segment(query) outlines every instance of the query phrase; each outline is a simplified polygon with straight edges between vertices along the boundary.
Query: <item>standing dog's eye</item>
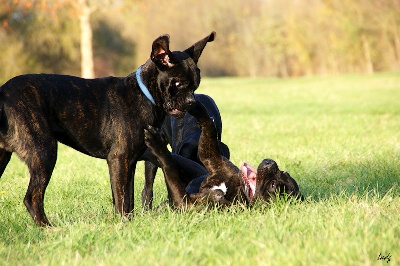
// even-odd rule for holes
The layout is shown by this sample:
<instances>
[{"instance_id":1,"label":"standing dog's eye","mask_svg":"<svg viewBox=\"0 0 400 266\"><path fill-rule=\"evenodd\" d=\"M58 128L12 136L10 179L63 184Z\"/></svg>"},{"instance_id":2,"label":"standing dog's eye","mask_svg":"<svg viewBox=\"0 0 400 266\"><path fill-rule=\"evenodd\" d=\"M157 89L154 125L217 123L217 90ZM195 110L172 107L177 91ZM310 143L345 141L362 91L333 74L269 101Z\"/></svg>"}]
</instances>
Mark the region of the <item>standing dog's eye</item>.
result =
<instances>
[{"instance_id":1,"label":"standing dog's eye","mask_svg":"<svg viewBox=\"0 0 400 266\"><path fill-rule=\"evenodd\" d=\"M173 86L176 88L183 88L189 86L189 82L185 80L177 79L176 79L172 81Z\"/></svg>"}]
</instances>

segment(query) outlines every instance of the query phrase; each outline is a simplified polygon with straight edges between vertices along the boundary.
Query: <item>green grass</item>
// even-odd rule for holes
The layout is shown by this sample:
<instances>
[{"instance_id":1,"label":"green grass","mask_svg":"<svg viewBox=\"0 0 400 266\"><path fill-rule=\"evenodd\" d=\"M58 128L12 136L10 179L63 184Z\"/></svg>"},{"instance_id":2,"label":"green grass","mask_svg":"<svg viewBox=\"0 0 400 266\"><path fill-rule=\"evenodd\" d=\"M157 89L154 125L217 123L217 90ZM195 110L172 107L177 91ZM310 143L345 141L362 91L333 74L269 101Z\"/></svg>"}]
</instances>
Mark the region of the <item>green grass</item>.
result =
<instances>
[{"instance_id":1,"label":"green grass","mask_svg":"<svg viewBox=\"0 0 400 266\"><path fill-rule=\"evenodd\" d=\"M0 181L0 265L265 265L396 265L400 263L400 187L400 73L385 73L371 76L347 75L349 76L300 78L286 80L233 78L204 79L198 92L211 95L219 106L223 120L223 141L231 148L231 159L238 166L243 160L256 167L263 158L272 158L296 179L307 201L300 204L290 204L280 200L276 204L248 209L238 206L222 211L212 209L207 211L174 212L167 208L145 212L141 209L140 194L143 184L143 163L139 164L135 181L135 216L130 222L114 215L107 167L106 162L83 155L64 146L60 146L57 165L46 194L45 207L48 218L56 227L41 229L34 225L22 202L29 180L27 168L14 156ZM155 205L166 199L166 191L160 170L155 185ZM386 255L390 254L390 263L377 260L379 254Z\"/></svg>"}]
</instances>

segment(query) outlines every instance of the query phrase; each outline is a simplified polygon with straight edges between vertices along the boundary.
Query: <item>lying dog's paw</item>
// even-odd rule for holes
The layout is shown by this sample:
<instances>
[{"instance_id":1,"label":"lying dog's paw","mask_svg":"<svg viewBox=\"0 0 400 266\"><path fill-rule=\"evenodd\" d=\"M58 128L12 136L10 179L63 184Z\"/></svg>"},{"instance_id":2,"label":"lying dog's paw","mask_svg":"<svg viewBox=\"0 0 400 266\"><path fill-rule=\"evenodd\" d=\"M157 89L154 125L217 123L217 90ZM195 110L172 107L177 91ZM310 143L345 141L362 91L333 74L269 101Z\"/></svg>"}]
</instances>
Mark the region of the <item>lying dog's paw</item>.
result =
<instances>
[{"instance_id":1,"label":"lying dog's paw","mask_svg":"<svg viewBox=\"0 0 400 266\"><path fill-rule=\"evenodd\" d=\"M199 123L205 122L211 119L208 114L207 110L201 102L197 101L196 102L196 103L189 111L190 114L197 119Z\"/></svg>"},{"instance_id":2,"label":"lying dog's paw","mask_svg":"<svg viewBox=\"0 0 400 266\"><path fill-rule=\"evenodd\" d=\"M144 129L144 140L146 145L153 151L163 146L163 141L162 141L160 133L153 127L149 125L147 129Z\"/></svg>"}]
</instances>

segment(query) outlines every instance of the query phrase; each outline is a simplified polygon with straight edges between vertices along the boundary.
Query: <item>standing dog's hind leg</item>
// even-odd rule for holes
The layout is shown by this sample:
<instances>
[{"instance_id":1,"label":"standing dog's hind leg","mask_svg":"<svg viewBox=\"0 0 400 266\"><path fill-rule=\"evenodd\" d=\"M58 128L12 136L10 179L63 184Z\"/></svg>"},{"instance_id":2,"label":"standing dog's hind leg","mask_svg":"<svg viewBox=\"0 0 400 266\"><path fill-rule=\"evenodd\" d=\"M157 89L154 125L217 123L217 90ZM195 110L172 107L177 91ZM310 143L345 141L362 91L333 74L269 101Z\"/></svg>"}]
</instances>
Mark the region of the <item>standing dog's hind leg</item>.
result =
<instances>
[{"instance_id":1,"label":"standing dog's hind leg","mask_svg":"<svg viewBox=\"0 0 400 266\"><path fill-rule=\"evenodd\" d=\"M55 140L45 145L47 149L36 149L33 153L26 156L28 158L23 158L27 165L30 173L30 182L24 199L24 203L28 211L35 222L39 226L51 226L51 225L46 216L44 210L44 199L45 191L49 182L56 162L57 152L57 144Z\"/></svg>"}]
</instances>

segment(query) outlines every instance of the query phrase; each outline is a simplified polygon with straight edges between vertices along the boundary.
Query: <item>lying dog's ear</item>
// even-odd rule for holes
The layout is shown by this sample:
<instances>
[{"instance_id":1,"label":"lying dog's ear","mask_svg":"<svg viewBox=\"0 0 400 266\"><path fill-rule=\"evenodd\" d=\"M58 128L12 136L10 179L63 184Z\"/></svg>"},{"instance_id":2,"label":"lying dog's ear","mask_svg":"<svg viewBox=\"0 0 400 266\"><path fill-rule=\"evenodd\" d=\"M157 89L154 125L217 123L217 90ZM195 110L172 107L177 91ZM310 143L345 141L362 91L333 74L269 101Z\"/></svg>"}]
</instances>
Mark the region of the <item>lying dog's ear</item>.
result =
<instances>
[{"instance_id":1,"label":"lying dog's ear","mask_svg":"<svg viewBox=\"0 0 400 266\"><path fill-rule=\"evenodd\" d=\"M166 67L170 68L174 65L170 62L170 57L169 42L170 36L166 34L159 37L155 40L154 41L152 45L152 51L150 57L153 62L157 64L157 66L162 67Z\"/></svg>"},{"instance_id":2,"label":"lying dog's ear","mask_svg":"<svg viewBox=\"0 0 400 266\"><path fill-rule=\"evenodd\" d=\"M213 31L210 35L197 42L189 48L184 51L186 53L193 59L196 65L201 54L207 43L208 42L212 42L215 38L216 34L217 33Z\"/></svg>"},{"instance_id":3,"label":"lying dog's ear","mask_svg":"<svg viewBox=\"0 0 400 266\"><path fill-rule=\"evenodd\" d=\"M264 159L259 165L257 169L256 190L254 197L257 198L262 198L267 201L270 196L269 194L274 192L277 188L276 186L277 182L277 175L279 171L279 168L277 164L274 160L270 159Z\"/></svg>"}]
</instances>

